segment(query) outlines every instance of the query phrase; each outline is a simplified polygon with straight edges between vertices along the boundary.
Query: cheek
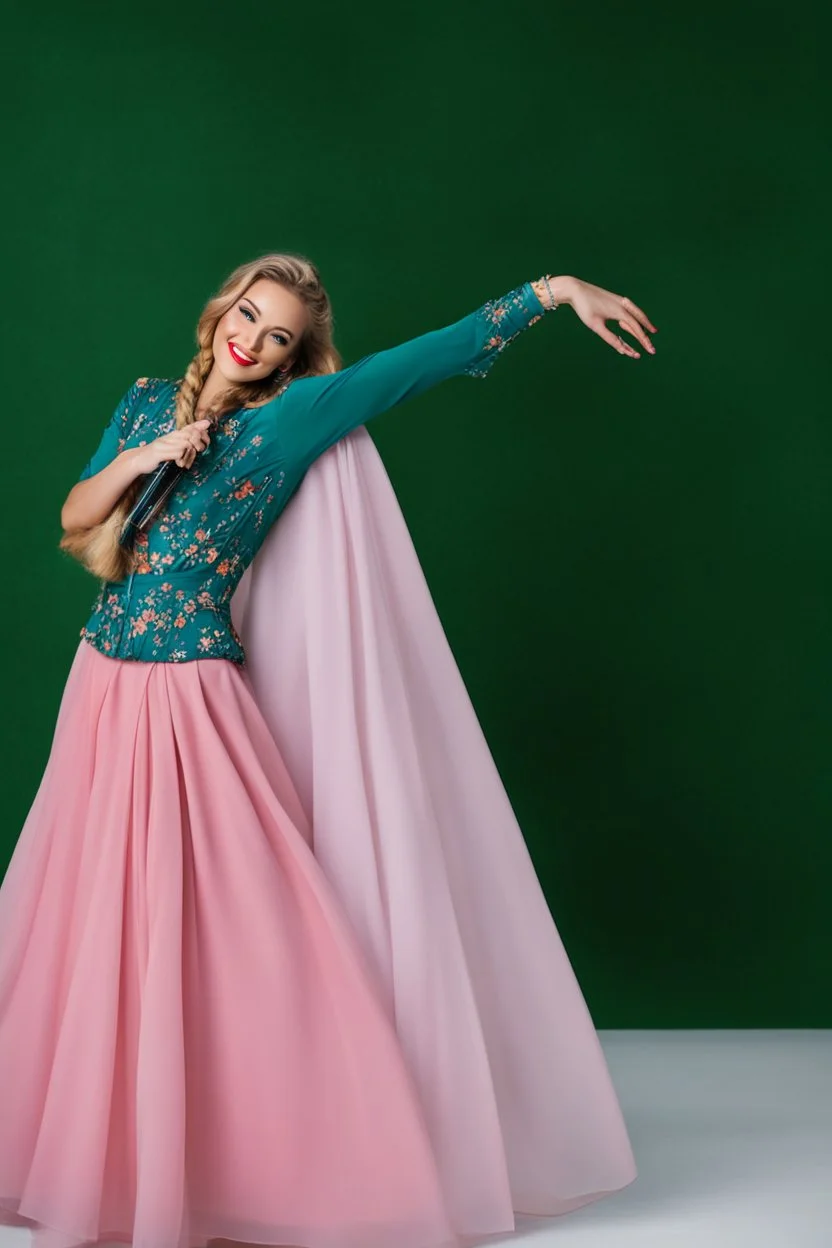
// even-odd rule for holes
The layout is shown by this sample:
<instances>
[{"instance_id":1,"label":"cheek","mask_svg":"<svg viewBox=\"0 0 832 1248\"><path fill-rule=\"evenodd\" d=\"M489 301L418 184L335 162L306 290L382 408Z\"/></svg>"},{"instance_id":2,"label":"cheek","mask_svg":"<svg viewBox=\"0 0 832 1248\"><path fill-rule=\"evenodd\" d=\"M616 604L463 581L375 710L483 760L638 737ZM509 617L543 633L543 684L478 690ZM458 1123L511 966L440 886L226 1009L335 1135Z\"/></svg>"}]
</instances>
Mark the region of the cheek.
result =
<instances>
[{"instance_id":1,"label":"cheek","mask_svg":"<svg viewBox=\"0 0 832 1248\"><path fill-rule=\"evenodd\" d=\"M234 337L237 329L236 323L233 314L229 313L221 318L216 327L214 339L215 343L223 344L228 339Z\"/></svg>"}]
</instances>

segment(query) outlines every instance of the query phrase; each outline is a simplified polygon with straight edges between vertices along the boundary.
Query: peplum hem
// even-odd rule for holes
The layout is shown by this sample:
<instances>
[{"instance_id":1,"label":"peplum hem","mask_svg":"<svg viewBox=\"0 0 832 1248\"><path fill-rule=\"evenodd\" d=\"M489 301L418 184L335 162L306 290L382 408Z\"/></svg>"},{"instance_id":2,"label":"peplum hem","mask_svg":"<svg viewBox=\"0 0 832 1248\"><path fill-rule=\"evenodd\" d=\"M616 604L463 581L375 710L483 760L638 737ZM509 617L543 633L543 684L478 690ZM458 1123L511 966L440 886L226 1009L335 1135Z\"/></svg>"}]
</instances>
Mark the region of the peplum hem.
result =
<instances>
[{"instance_id":1,"label":"peplum hem","mask_svg":"<svg viewBox=\"0 0 832 1248\"><path fill-rule=\"evenodd\" d=\"M182 663L198 659L227 659L241 667L246 661L244 647L232 620L230 606L232 595L243 569L222 561L215 572L211 567L136 572L119 582L103 582L87 623L81 630L81 638L107 657L133 661Z\"/></svg>"}]
</instances>

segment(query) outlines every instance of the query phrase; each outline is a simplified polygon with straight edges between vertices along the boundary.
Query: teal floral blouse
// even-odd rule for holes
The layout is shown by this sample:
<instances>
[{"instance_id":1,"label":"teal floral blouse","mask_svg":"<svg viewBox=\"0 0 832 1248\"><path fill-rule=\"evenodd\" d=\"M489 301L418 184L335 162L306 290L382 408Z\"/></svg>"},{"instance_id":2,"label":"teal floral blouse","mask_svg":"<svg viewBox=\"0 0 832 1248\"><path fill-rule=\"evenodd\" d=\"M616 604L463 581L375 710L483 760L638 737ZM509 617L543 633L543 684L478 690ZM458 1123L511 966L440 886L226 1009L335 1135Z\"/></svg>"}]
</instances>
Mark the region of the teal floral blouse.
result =
<instances>
[{"instance_id":1,"label":"teal floral blouse","mask_svg":"<svg viewBox=\"0 0 832 1248\"><path fill-rule=\"evenodd\" d=\"M529 282L451 324L368 356L336 373L297 379L280 395L260 408L242 408L221 418L208 447L201 452L137 548L138 566L124 581L102 583L81 638L109 657L127 660L177 662L216 657L243 664L246 654L231 621L230 602L238 582L311 464L335 442L376 415L456 374L485 377L504 348L546 312ZM142 377L124 395L79 479L84 480L104 469L122 450L142 445L175 429L174 406L180 381Z\"/></svg>"}]
</instances>

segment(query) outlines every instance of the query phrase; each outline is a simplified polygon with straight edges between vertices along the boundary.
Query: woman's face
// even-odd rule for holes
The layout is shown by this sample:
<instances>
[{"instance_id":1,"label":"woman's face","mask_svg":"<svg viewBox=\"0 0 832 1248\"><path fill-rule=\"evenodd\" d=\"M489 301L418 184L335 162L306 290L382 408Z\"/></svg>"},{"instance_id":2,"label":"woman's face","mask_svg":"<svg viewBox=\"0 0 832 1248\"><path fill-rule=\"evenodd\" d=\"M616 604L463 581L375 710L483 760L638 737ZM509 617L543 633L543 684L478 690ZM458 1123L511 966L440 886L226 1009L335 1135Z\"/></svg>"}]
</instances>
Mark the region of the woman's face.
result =
<instances>
[{"instance_id":1,"label":"woman's face","mask_svg":"<svg viewBox=\"0 0 832 1248\"><path fill-rule=\"evenodd\" d=\"M295 294L270 279L260 278L250 285L218 322L212 344L215 365L226 380L232 385L265 379L276 369L288 367L295 355L308 320L306 307Z\"/></svg>"}]
</instances>

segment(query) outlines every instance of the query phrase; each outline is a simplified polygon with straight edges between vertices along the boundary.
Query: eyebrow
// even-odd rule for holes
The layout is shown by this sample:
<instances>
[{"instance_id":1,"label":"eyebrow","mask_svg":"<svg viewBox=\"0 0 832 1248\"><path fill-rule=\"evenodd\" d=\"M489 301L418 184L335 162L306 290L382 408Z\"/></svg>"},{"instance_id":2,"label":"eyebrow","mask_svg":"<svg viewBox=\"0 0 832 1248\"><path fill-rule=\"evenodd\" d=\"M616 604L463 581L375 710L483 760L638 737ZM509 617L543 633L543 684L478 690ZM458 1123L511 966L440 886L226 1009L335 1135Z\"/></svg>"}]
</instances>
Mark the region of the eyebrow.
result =
<instances>
[{"instance_id":1,"label":"eyebrow","mask_svg":"<svg viewBox=\"0 0 832 1248\"><path fill-rule=\"evenodd\" d=\"M243 296L252 306L259 315L262 315L260 310L251 298L247 296ZM283 327L278 326L274 329L279 329L291 338L294 336L291 331Z\"/></svg>"}]
</instances>

